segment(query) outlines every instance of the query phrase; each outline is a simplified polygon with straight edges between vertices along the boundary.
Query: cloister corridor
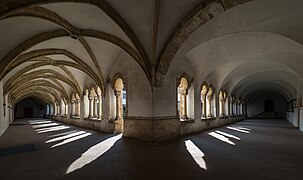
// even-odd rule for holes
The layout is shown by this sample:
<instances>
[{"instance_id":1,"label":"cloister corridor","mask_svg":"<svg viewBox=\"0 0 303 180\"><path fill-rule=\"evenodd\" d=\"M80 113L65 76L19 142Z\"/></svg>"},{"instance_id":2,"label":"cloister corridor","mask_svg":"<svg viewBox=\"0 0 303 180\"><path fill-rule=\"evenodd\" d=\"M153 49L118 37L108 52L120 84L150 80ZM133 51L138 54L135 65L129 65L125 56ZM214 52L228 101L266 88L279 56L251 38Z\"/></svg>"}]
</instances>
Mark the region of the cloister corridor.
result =
<instances>
[{"instance_id":1,"label":"cloister corridor","mask_svg":"<svg viewBox=\"0 0 303 180\"><path fill-rule=\"evenodd\" d=\"M51 179L158 179L275 179L292 179L296 180L303 175L303 158L301 154L303 150L303 136L301 132L285 120L269 119L251 119L226 126L166 141L156 143L134 140L130 138L123 138L118 134L105 134L60 123L45 119L21 119L15 121L3 135L0 141L0 159L1 179ZM15 150L6 151L4 147L15 147ZM190 153L196 153L193 157ZM30 152L21 152L26 150Z\"/></svg>"}]
</instances>

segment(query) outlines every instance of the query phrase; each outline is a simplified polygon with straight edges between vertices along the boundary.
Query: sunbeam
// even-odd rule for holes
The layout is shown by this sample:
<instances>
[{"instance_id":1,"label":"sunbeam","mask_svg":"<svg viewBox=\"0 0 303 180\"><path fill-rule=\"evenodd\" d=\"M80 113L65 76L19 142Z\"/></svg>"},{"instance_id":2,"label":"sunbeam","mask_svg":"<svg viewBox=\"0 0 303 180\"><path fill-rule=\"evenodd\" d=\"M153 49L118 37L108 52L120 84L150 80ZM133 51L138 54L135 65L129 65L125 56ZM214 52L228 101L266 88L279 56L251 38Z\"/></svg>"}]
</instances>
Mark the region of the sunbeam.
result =
<instances>
[{"instance_id":1,"label":"sunbeam","mask_svg":"<svg viewBox=\"0 0 303 180\"><path fill-rule=\"evenodd\" d=\"M68 174L78 169L79 169L95 160L96 159L101 156L111 148L122 136L122 134L119 134L119 135L109 138L90 148L85 152L82 154L80 158L79 158L70 165L66 172L66 174Z\"/></svg>"},{"instance_id":2,"label":"sunbeam","mask_svg":"<svg viewBox=\"0 0 303 180\"><path fill-rule=\"evenodd\" d=\"M207 170L206 163L203 158L205 156L203 152L190 140L186 140L185 143L186 148L187 150L193 158L198 165L203 169Z\"/></svg>"}]
</instances>

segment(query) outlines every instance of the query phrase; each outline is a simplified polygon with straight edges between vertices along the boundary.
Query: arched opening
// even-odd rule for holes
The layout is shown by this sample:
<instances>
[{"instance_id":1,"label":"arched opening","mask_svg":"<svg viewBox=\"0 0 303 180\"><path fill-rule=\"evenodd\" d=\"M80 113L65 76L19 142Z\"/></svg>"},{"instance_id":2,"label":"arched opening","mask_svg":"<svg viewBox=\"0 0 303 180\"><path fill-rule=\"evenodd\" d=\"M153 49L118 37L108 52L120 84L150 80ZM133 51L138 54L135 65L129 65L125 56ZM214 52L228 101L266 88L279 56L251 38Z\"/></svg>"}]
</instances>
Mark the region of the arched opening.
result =
<instances>
[{"instance_id":1,"label":"arched opening","mask_svg":"<svg viewBox=\"0 0 303 180\"><path fill-rule=\"evenodd\" d=\"M120 77L116 79L114 83L114 91L116 102L116 107L115 124L115 132L123 132L124 126L124 119L126 115L126 105L127 101L126 96L126 91L122 78L121 79Z\"/></svg>"},{"instance_id":2,"label":"arched opening","mask_svg":"<svg viewBox=\"0 0 303 180\"><path fill-rule=\"evenodd\" d=\"M189 86L189 84L188 80L184 77L183 76L180 80L180 83L178 87L177 86L178 103L178 114L181 120L182 119L188 119L187 110L187 98Z\"/></svg>"}]
</instances>

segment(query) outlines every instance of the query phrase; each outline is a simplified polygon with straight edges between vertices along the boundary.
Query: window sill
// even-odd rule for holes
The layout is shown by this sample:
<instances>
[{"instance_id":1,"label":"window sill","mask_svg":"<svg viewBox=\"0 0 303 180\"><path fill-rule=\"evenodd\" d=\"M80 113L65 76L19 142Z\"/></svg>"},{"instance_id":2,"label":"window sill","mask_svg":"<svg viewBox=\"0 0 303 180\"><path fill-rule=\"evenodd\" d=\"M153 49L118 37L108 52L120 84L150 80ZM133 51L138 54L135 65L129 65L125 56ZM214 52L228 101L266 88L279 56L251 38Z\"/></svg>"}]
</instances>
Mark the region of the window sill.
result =
<instances>
[{"instance_id":1,"label":"window sill","mask_svg":"<svg viewBox=\"0 0 303 180\"><path fill-rule=\"evenodd\" d=\"M181 124L194 123L195 123L195 120L193 119L180 119Z\"/></svg>"},{"instance_id":2,"label":"window sill","mask_svg":"<svg viewBox=\"0 0 303 180\"><path fill-rule=\"evenodd\" d=\"M101 119L94 119L86 118L83 120L88 121L97 122L101 122Z\"/></svg>"},{"instance_id":3,"label":"window sill","mask_svg":"<svg viewBox=\"0 0 303 180\"><path fill-rule=\"evenodd\" d=\"M211 120L215 120L217 118L215 117L211 117L209 118L204 118L200 120L203 122Z\"/></svg>"}]
</instances>

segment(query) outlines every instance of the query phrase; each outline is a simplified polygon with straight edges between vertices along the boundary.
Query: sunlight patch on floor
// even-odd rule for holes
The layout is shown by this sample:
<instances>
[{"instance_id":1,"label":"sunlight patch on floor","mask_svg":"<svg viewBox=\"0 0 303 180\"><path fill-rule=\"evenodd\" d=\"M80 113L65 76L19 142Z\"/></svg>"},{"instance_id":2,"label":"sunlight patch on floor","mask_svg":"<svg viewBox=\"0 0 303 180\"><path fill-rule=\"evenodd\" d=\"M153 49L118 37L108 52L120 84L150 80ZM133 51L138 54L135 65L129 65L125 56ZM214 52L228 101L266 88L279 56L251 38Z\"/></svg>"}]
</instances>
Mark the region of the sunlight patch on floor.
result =
<instances>
[{"instance_id":1,"label":"sunlight patch on floor","mask_svg":"<svg viewBox=\"0 0 303 180\"><path fill-rule=\"evenodd\" d=\"M43 123L45 124L33 125L31 126L36 129L36 128L40 128L52 126L56 126L60 124L57 123Z\"/></svg>"},{"instance_id":2,"label":"sunlight patch on floor","mask_svg":"<svg viewBox=\"0 0 303 180\"><path fill-rule=\"evenodd\" d=\"M37 129L36 132L38 133L42 133L56 131L62 130L70 128L70 127L63 125L61 126L59 126L48 128Z\"/></svg>"},{"instance_id":3,"label":"sunlight patch on floor","mask_svg":"<svg viewBox=\"0 0 303 180\"><path fill-rule=\"evenodd\" d=\"M50 140L46 141L46 143L49 143L58 141L70 138L76 136L86 133L85 131L80 131L78 132L70 133L66 135L59 137L54 138Z\"/></svg>"},{"instance_id":4,"label":"sunlight patch on floor","mask_svg":"<svg viewBox=\"0 0 303 180\"><path fill-rule=\"evenodd\" d=\"M67 144L75 141L86 137L92 135L92 133L84 133L86 134L77 135L79 136L72 137L61 142L50 147L53 148Z\"/></svg>"},{"instance_id":5,"label":"sunlight patch on floor","mask_svg":"<svg viewBox=\"0 0 303 180\"><path fill-rule=\"evenodd\" d=\"M79 158L71 164L68 168L66 172L66 174L68 174L78 169L79 169L95 160L96 159L101 156L111 148L122 136L122 134L119 134L119 135L109 138L93 146L83 153L80 158Z\"/></svg>"},{"instance_id":6,"label":"sunlight patch on floor","mask_svg":"<svg viewBox=\"0 0 303 180\"><path fill-rule=\"evenodd\" d=\"M240 132L249 134L250 132L250 131L242 129L241 130L241 126L240 128L238 127L227 127L228 129Z\"/></svg>"},{"instance_id":7,"label":"sunlight patch on floor","mask_svg":"<svg viewBox=\"0 0 303 180\"><path fill-rule=\"evenodd\" d=\"M65 135L72 133L77 132L77 130L73 130L71 131L65 132L57 134L56 134L49 136L51 138L60 136Z\"/></svg>"},{"instance_id":8,"label":"sunlight patch on floor","mask_svg":"<svg viewBox=\"0 0 303 180\"><path fill-rule=\"evenodd\" d=\"M229 139L222 135L215 132L210 132L212 133L208 133L209 135L217 139L222 141L223 142L227 143L231 145L235 145L235 143L229 140Z\"/></svg>"},{"instance_id":9,"label":"sunlight patch on floor","mask_svg":"<svg viewBox=\"0 0 303 180\"><path fill-rule=\"evenodd\" d=\"M35 121L29 121L28 120L29 124L33 125L38 124L42 124L51 123L54 121L50 121L46 120L48 121L37 120Z\"/></svg>"},{"instance_id":10,"label":"sunlight patch on floor","mask_svg":"<svg viewBox=\"0 0 303 180\"><path fill-rule=\"evenodd\" d=\"M203 152L190 140L186 140L185 143L186 148L187 150L198 165L203 169L207 170L206 163L204 159L202 158L205 156Z\"/></svg>"},{"instance_id":11,"label":"sunlight patch on floor","mask_svg":"<svg viewBox=\"0 0 303 180\"><path fill-rule=\"evenodd\" d=\"M234 135L232 135L228 133L217 130L216 132L215 130L215 132L224 136L238 140L242 140L240 138Z\"/></svg>"}]
</instances>

